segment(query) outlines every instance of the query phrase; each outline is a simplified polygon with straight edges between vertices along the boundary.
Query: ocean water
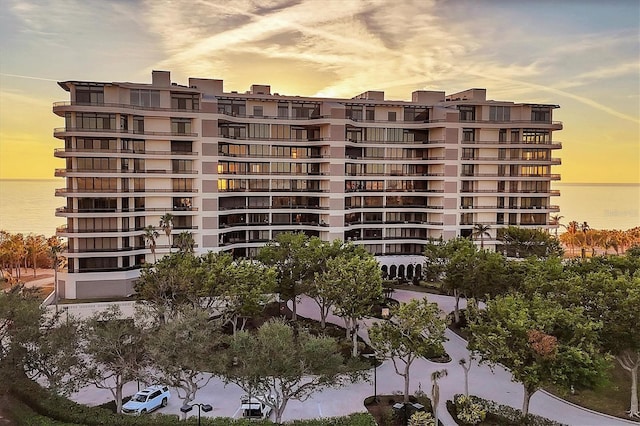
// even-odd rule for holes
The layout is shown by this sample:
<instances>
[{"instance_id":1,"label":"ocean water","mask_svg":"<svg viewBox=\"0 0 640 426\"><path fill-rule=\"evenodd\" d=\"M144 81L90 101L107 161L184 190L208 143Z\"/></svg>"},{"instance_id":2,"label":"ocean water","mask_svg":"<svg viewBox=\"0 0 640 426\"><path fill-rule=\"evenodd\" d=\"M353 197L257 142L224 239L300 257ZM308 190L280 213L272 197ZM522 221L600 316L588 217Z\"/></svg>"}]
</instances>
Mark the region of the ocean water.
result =
<instances>
[{"instance_id":1,"label":"ocean water","mask_svg":"<svg viewBox=\"0 0 640 426\"><path fill-rule=\"evenodd\" d=\"M560 206L560 215L565 216L560 222L565 223L575 220L581 223L587 221L592 228L601 229L629 229L640 225L640 184L612 184L554 183L552 188L561 190L561 196L552 197L551 204ZM53 180L0 180L0 229L14 233L54 235L56 227L66 223L64 218L55 217L55 209L65 204L64 197L54 197L55 189L64 187L64 182L61 178Z\"/></svg>"},{"instance_id":2,"label":"ocean water","mask_svg":"<svg viewBox=\"0 0 640 426\"><path fill-rule=\"evenodd\" d=\"M0 229L13 233L33 234L42 234L47 237L55 235L56 227L66 224L65 218L55 216L55 209L65 205L65 197L55 197L55 189L65 187L64 179L46 180L13 180L1 179L0 184Z\"/></svg>"}]
</instances>

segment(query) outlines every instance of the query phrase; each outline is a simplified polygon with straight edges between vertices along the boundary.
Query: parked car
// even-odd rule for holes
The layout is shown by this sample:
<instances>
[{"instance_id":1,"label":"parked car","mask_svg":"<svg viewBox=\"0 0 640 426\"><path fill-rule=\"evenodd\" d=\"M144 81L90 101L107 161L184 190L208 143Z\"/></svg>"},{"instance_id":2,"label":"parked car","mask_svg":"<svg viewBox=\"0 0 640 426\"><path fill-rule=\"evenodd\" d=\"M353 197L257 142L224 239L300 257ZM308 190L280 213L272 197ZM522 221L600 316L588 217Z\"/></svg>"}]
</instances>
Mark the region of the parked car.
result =
<instances>
[{"instance_id":1,"label":"parked car","mask_svg":"<svg viewBox=\"0 0 640 426\"><path fill-rule=\"evenodd\" d=\"M272 408L254 397L249 397L245 395L241 397L241 411L243 418L252 419L268 419L271 413Z\"/></svg>"},{"instance_id":2,"label":"parked car","mask_svg":"<svg viewBox=\"0 0 640 426\"><path fill-rule=\"evenodd\" d=\"M170 399L170 392L167 386L155 385L146 388L138 392L127 402L122 406L122 412L126 414L139 415L148 413L161 407L165 407Z\"/></svg>"}]
</instances>

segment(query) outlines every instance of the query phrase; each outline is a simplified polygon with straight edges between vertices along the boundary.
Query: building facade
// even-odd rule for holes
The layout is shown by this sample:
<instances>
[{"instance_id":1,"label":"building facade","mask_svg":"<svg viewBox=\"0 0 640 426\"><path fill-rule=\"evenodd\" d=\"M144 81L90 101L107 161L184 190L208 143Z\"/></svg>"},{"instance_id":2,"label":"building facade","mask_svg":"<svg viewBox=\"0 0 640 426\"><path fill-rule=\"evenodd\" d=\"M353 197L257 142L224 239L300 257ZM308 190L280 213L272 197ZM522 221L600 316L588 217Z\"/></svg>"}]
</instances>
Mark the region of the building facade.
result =
<instances>
[{"instance_id":1,"label":"building facade","mask_svg":"<svg viewBox=\"0 0 640 426\"><path fill-rule=\"evenodd\" d=\"M71 96L69 101L54 103L53 112L65 120L65 127L54 130L54 137L64 140L64 148L55 150L55 156L66 159L66 167L54 173L66 179L66 187L55 192L67 201L55 214L67 218L67 225L58 230L58 236L68 238L68 269L59 275L59 292L64 298L89 298L130 294L141 265L169 252L172 244L159 226L162 215L173 214L173 235L187 231L193 234L197 253L225 250L239 257L252 257L261 246L281 232L298 231L327 240L342 239L361 244L378 258L384 273L391 277L411 278L420 273L423 248L427 240L470 235L475 224L491 225L485 247L495 246L497 229L510 225L550 229L550 214L559 210L550 201L558 192L551 189L551 181L561 178L550 169L561 162L551 153L562 146L551 137L562 125L551 118L555 105L486 100L485 89L473 89L450 95L440 91L414 91L411 101L384 100L384 92L369 91L350 99L321 98L278 95L266 85L253 85L247 93L223 92L223 80L190 78L188 86L172 83L168 71L153 71L151 84L68 81L58 83ZM154 255L144 237L144 228L150 225L159 229Z\"/></svg>"}]
</instances>

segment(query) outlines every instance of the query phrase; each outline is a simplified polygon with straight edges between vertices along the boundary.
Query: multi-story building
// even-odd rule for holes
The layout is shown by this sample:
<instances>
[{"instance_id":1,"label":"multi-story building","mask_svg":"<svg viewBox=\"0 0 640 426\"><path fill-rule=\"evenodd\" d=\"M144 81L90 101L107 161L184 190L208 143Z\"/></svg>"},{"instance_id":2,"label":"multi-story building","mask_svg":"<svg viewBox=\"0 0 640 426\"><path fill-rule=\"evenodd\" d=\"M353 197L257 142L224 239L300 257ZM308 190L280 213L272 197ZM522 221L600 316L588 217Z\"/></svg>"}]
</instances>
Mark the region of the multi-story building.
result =
<instances>
[{"instance_id":1,"label":"multi-story building","mask_svg":"<svg viewBox=\"0 0 640 426\"><path fill-rule=\"evenodd\" d=\"M55 150L55 156L66 159L66 167L55 172L66 179L66 187L57 191L67 202L56 214L67 218L67 224L57 234L68 239L68 270L60 275L59 290L66 299L130 294L141 265L154 259L142 232L148 224L159 228L160 218L167 213L173 214L173 234L192 231L198 253L223 250L250 258L266 242L282 232L298 231L327 240L340 239L355 241L379 258L384 274L410 278L419 274L424 244L430 239L469 236L475 224L489 224L492 237L484 245L495 246L496 229L510 225L549 229L549 214L559 209L549 202L558 193L550 188L551 181L560 179L550 169L561 162L551 154L560 144L553 141L552 132L563 127L552 119L553 105L487 100L485 89L473 89L447 96L443 91L414 91L411 101L384 100L384 92L369 91L350 99L321 98L279 95L265 85L253 85L247 93L223 92L223 80L191 78L187 86L171 83L169 71L153 71L151 84L68 81L59 83L69 94L71 100L54 104L53 111L65 119L65 127L54 130L55 137L64 140L64 148ZM171 243L160 229L156 251L158 257L169 252Z\"/></svg>"}]
</instances>

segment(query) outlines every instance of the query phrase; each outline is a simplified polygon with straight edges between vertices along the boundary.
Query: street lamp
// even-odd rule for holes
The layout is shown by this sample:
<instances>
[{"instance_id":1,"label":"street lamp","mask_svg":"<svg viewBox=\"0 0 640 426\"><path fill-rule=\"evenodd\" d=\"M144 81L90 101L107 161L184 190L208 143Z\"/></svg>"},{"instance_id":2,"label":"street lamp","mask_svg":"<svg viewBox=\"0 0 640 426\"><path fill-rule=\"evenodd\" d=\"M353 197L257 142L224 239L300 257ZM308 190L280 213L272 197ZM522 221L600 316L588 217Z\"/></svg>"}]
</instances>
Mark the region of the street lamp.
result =
<instances>
[{"instance_id":1,"label":"street lamp","mask_svg":"<svg viewBox=\"0 0 640 426\"><path fill-rule=\"evenodd\" d=\"M378 358L377 360L376 355L375 353L373 354L365 354L364 356L372 361L374 366L374 402L376 403L378 402L377 393L377 368Z\"/></svg>"},{"instance_id":2,"label":"street lamp","mask_svg":"<svg viewBox=\"0 0 640 426\"><path fill-rule=\"evenodd\" d=\"M198 406L198 425L200 426L201 424L201 410L205 412L209 412L212 411L213 407L208 404L194 403L190 405L188 404L183 405L180 409L180 411L186 414L186 413L190 412L193 408L193 406Z\"/></svg>"}]
</instances>

